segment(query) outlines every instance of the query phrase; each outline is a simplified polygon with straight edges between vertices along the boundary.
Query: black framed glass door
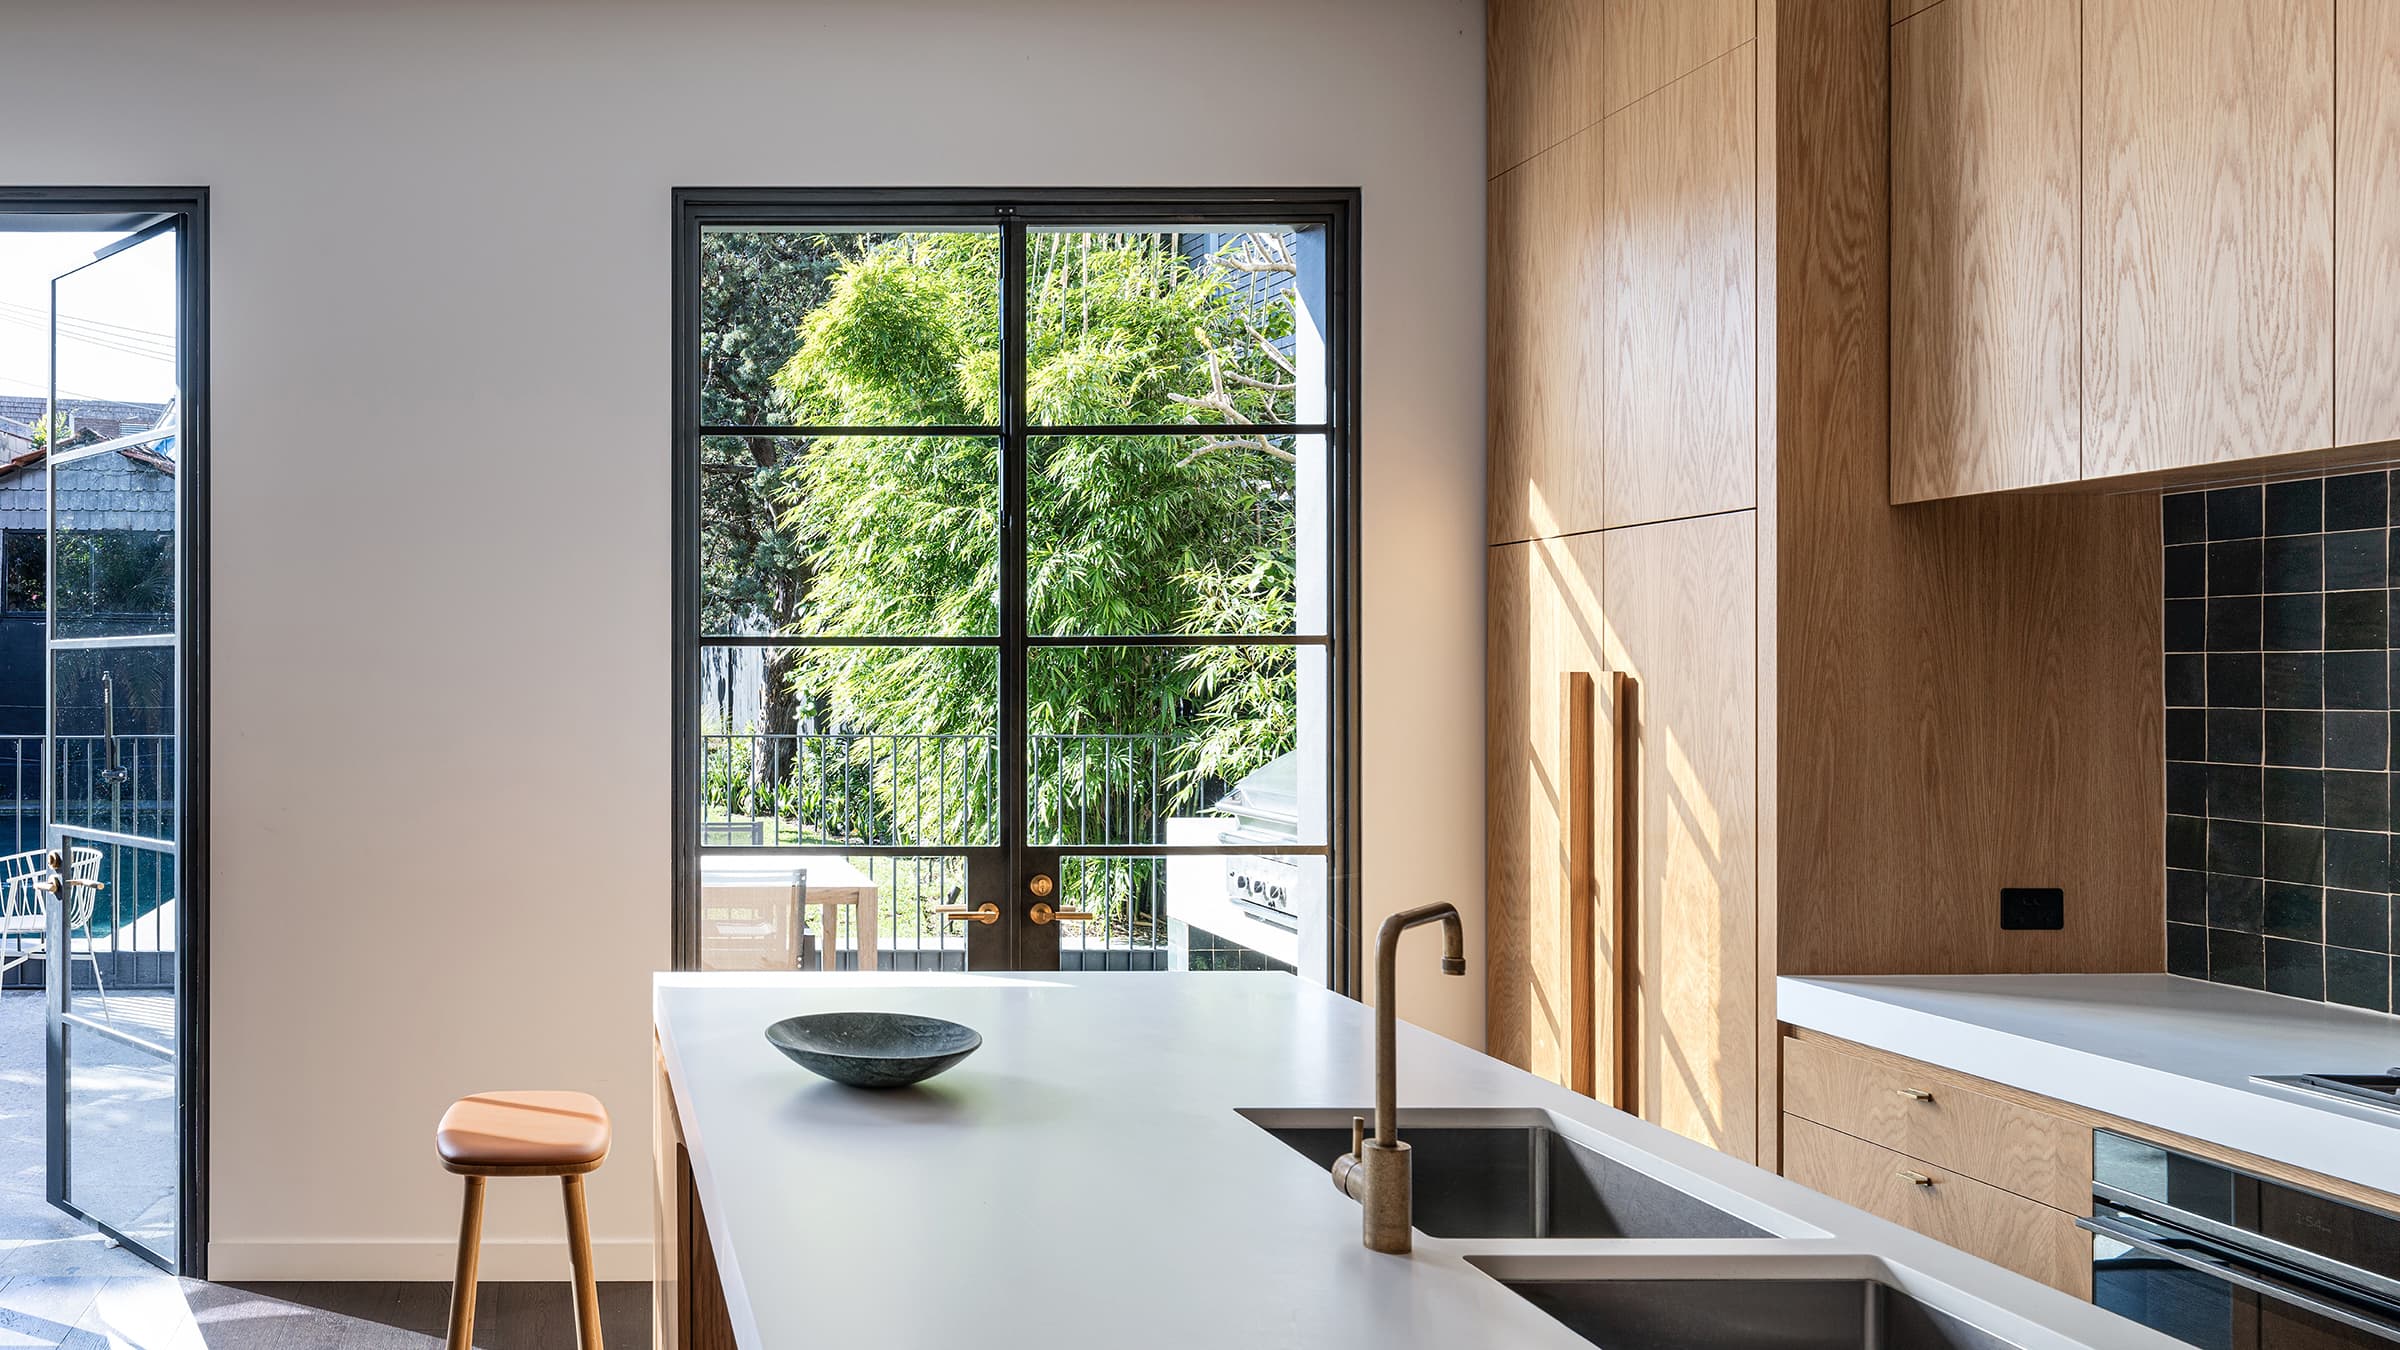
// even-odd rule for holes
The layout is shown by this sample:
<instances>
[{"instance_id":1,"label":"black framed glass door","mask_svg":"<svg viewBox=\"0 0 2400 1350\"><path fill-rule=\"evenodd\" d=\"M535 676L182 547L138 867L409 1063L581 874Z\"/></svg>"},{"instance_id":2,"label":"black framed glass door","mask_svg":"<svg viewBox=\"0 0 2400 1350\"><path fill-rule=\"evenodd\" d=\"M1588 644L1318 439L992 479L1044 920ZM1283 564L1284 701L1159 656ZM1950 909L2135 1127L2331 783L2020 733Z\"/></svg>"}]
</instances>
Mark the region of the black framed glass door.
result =
<instances>
[{"instance_id":1,"label":"black framed glass door","mask_svg":"<svg viewBox=\"0 0 2400 1350\"><path fill-rule=\"evenodd\" d=\"M1344 194L1020 194L976 201L928 193L678 193L678 964L691 968L1290 969L1342 985L1351 962L1347 877L1355 467L1349 447L1352 201Z\"/></svg>"}]
</instances>

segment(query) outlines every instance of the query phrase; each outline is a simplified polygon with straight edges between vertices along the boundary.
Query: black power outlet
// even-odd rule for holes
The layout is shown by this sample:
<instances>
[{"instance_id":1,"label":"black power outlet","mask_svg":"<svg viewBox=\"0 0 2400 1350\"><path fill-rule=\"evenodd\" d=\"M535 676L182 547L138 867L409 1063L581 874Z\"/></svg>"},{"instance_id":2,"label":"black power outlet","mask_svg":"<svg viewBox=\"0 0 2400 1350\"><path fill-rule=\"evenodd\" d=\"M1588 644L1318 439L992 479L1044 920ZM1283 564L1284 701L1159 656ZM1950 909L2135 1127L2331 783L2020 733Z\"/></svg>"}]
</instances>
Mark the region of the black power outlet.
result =
<instances>
[{"instance_id":1,"label":"black power outlet","mask_svg":"<svg viewBox=\"0 0 2400 1350\"><path fill-rule=\"evenodd\" d=\"M2052 887L2004 887L2001 891L2001 928L2005 930L2059 930L2064 928L2064 889Z\"/></svg>"}]
</instances>

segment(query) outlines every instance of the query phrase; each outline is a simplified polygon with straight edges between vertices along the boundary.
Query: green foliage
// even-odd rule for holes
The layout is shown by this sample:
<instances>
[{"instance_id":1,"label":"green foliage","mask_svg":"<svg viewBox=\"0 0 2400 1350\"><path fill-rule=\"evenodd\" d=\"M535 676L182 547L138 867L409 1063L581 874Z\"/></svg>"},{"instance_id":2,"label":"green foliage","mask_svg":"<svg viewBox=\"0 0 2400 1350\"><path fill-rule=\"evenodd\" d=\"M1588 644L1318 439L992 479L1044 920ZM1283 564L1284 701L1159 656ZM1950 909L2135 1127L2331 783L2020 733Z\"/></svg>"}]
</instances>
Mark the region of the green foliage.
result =
<instances>
[{"instance_id":1,"label":"green foliage","mask_svg":"<svg viewBox=\"0 0 2400 1350\"><path fill-rule=\"evenodd\" d=\"M1028 619L1032 632L1057 635L1289 632L1293 615L1293 466L1290 447L1245 432L1242 424L1292 418L1291 379L1278 346L1293 332L1289 301L1253 302L1223 264L1189 259L1161 235L1035 235L1029 245L1027 398L1035 425L1192 424L1195 434L1168 438L1085 436L1036 438L1028 470ZM807 585L796 612L803 631L883 635L990 634L997 630L999 465L992 441L890 434L820 440L775 469L776 529L787 532ZM992 234L884 236L844 259L798 327L796 347L774 384L796 423L863 426L988 424L999 420L999 240ZM1157 774L1163 794L1193 796L1223 785L1292 747L1296 676L1289 649L1037 648L1029 671L1030 727L1036 738L1104 734L1169 741L1169 755L1152 769L1131 746L1039 786L1062 815L1080 794L1127 788L1126 774ZM802 653L789 674L793 691L841 730L987 738L997 731L997 679L990 652L959 648L819 649Z\"/></svg>"}]
</instances>

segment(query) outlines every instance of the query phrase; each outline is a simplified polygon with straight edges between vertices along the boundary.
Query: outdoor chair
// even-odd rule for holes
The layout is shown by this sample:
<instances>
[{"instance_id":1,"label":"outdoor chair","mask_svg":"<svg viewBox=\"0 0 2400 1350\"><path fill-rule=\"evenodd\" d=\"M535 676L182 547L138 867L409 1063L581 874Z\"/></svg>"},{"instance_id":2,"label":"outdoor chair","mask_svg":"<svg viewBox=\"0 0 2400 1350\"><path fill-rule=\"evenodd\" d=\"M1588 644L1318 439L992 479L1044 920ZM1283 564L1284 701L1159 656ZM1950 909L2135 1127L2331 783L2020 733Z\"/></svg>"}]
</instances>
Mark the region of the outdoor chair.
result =
<instances>
[{"instance_id":1,"label":"outdoor chair","mask_svg":"<svg viewBox=\"0 0 2400 1350\"><path fill-rule=\"evenodd\" d=\"M97 894L103 887L98 878L103 856L99 848L71 847L66 876L58 879L50 870L44 849L0 857L0 939L10 940L11 948L0 952L0 972L47 954L46 894L62 890L66 897L66 923L70 944L67 961L84 960L91 964L104 1018L113 1022L96 952L92 951L91 925ZM73 951L73 941L80 936L84 950Z\"/></svg>"}]
</instances>

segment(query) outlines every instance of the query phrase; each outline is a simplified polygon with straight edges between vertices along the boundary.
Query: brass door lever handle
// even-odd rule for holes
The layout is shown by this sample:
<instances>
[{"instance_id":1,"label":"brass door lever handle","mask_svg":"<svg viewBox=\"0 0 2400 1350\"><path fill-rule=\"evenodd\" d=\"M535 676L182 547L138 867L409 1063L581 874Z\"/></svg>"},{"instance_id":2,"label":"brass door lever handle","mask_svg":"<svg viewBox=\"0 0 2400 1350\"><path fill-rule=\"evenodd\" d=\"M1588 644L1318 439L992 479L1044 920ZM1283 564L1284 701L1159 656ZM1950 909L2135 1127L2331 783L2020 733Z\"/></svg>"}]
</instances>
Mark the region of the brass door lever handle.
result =
<instances>
[{"instance_id":1,"label":"brass door lever handle","mask_svg":"<svg viewBox=\"0 0 2400 1350\"><path fill-rule=\"evenodd\" d=\"M1070 922L1095 922L1099 916L1090 912L1057 910L1045 902L1035 902L1028 911L1028 918L1034 924L1039 926L1061 921Z\"/></svg>"},{"instance_id":2,"label":"brass door lever handle","mask_svg":"<svg viewBox=\"0 0 2400 1350\"><path fill-rule=\"evenodd\" d=\"M997 923L1001 917L997 903L988 901L980 905L972 907L958 906L941 907L934 910L934 914L943 921L958 920L989 925Z\"/></svg>"}]
</instances>

